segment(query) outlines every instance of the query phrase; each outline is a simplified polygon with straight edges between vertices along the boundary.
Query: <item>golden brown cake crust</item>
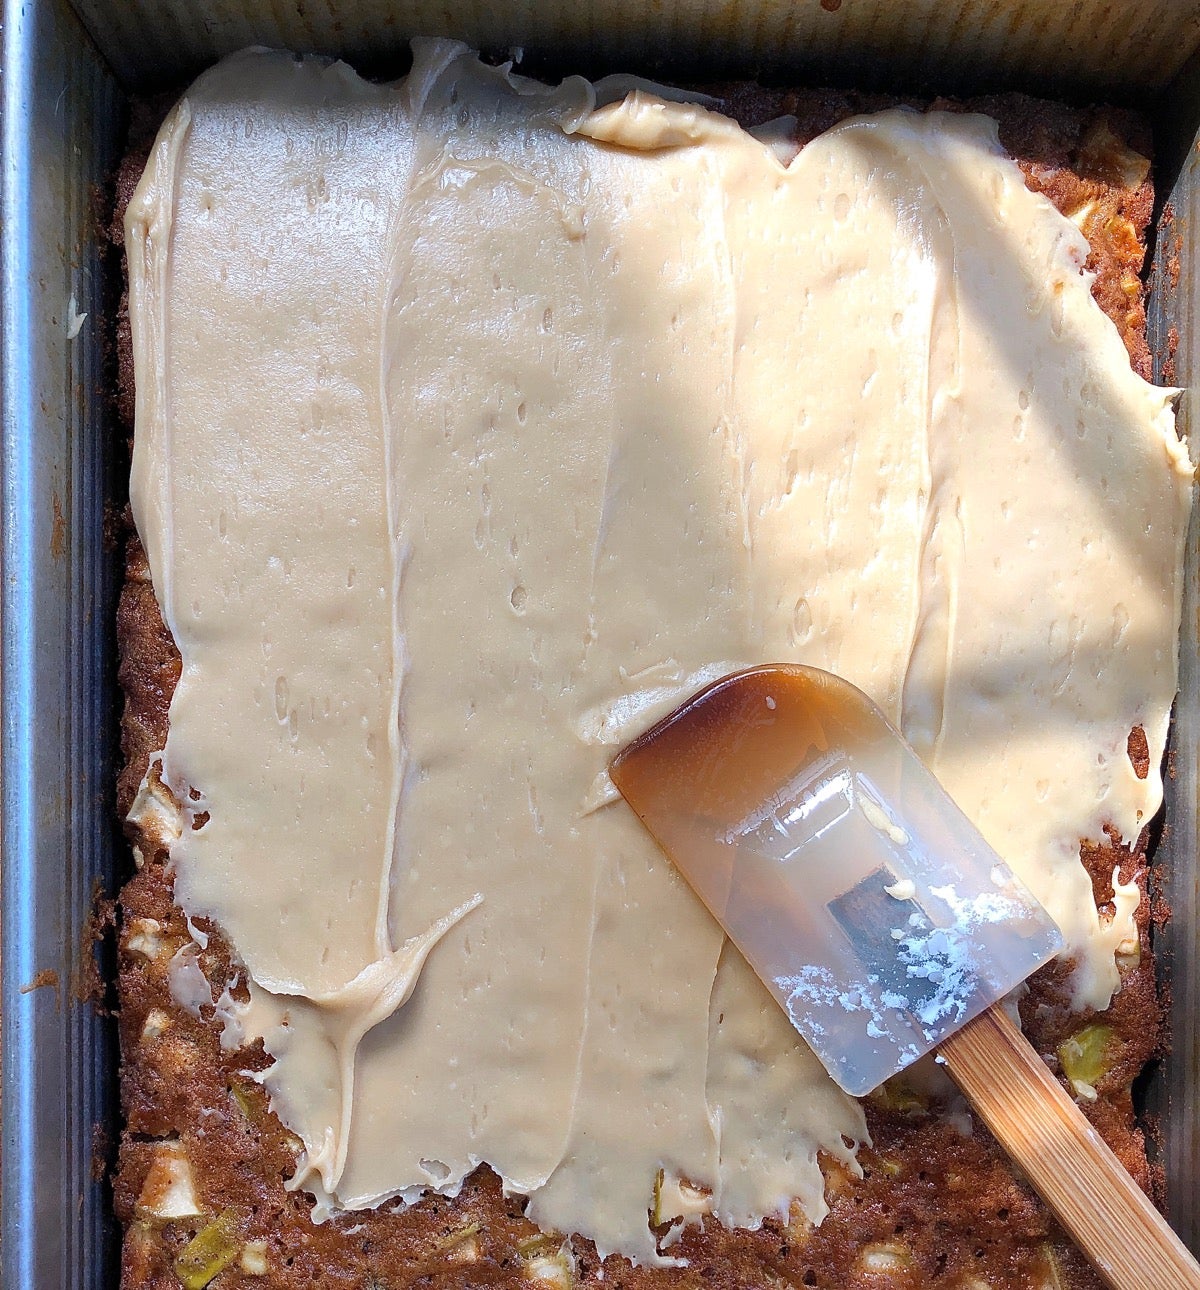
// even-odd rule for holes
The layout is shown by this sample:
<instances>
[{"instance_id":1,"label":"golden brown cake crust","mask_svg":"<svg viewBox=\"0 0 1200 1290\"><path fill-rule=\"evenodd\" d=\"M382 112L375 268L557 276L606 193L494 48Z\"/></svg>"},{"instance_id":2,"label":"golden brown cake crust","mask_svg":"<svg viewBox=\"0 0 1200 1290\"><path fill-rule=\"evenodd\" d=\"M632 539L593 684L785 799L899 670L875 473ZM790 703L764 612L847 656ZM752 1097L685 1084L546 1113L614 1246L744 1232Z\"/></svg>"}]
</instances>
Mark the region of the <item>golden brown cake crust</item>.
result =
<instances>
[{"instance_id":1,"label":"golden brown cake crust","mask_svg":"<svg viewBox=\"0 0 1200 1290\"><path fill-rule=\"evenodd\" d=\"M271 1113L252 1074L269 1064L261 1047L225 1052L209 1008L197 1019L171 1001L166 962L191 937L174 903L163 852L135 835L144 862L122 890L119 983L124 1127L114 1184L117 1215L126 1224L121 1287L179 1287L174 1262L195 1235L218 1218L231 1258L212 1286L446 1287L531 1285L534 1272L563 1278L550 1284L617 1288L816 1286L841 1290L935 1286L1094 1287L1099 1283L978 1122L969 1134L899 1079L868 1099L865 1109L874 1145L860 1151L861 1179L826 1160L829 1217L816 1229L768 1220L759 1231L726 1231L714 1223L688 1230L675 1250L690 1262L680 1270L634 1269L617 1257L600 1264L590 1243L574 1237L563 1261L558 1239L544 1239L487 1167L475 1171L456 1200L431 1197L403 1213L386 1206L314 1226L304 1194L285 1191L298 1144ZM1120 331L1134 368L1149 378L1141 272L1153 187L1137 156L1150 154L1148 131L1140 117L1110 109L1075 109L1014 95L932 106L988 112L999 120L1002 141L1022 167L1028 185L1079 222L1092 247L1093 294ZM1149 1166L1130 1091L1133 1079L1162 1048L1163 1015L1148 947L1146 834L1135 845L1082 848L1101 910L1112 898L1112 868L1139 883L1141 953L1122 962L1122 988L1101 1020L1068 1011L1065 970L1053 965L1035 978L1020 1007L1027 1034L1056 1071L1060 1045L1089 1025L1105 1025L1105 1068L1083 1108L1143 1187L1158 1195L1162 1181ZM180 658L159 613L141 544L131 532L118 621L121 684L125 695L118 805L125 815L154 752L163 746ZM895 99L826 91L770 91L742 85L716 88L727 112L749 126L788 113L804 141L855 112L895 105ZM154 1160L177 1139L205 1217L165 1222L153 1214ZM123 213L167 103L140 105L121 172L111 236L119 245ZM123 305L115 324L119 365L118 408L127 432L132 433L133 389L127 313ZM234 968L221 935L201 922L211 937L200 964L218 993ZM1146 740L1134 731L1129 754L1144 776Z\"/></svg>"}]
</instances>

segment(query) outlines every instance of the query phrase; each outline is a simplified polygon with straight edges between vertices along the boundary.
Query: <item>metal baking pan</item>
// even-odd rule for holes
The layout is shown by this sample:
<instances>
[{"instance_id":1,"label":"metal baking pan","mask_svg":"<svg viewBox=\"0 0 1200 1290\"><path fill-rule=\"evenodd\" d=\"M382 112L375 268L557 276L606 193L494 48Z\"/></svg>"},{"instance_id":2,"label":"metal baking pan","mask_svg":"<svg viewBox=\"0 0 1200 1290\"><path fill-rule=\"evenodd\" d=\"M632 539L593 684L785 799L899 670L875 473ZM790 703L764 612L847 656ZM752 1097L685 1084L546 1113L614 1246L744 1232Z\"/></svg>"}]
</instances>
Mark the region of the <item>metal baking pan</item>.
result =
<instances>
[{"instance_id":1,"label":"metal baking pan","mask_svg":"<svg viewBox=\"0 0 1200 1290\"><path fill-rule=\"evenodd\" d=\"M3 30L0 250L3 272L0 391L3 443L0 625L2 848L2 1120L0 1285L16 1288L103 1286L116 1241L103 1184L92 1176L93 1141L116 1124L115 1038L112 1025L77 1000L85 965L83 939L96 880L111 890L117 834L113 820L115 677L113 638L115 568L103 542L104 508L113 495L114 442L106 404L104 359L98 323L108 304L96 226L97 187L114 164L122 125L118 86L77 21L53 2L6 7Z\"/></svg>"},{"instance_id":2,"label":"metal baking pan","mask_svg":"<svg viewBox=\"0 0 1200 1290\"><path fill-rule=\"evenodd\" d=\"M86 939L96 883L111 892L125 863L113 812L117 702L113 622L119 558L105 543L105 508L122 503L124 458L108 400L111 374L99 321L115 308L113 273L102 253L102 195L119 155L127 96L180 82L212 59L244 44L265 43L338 53L380 68L397 59L408 33L437 31L488 46L554 50L553 64L698 76L715 74L962 92L1017 87L1067 98L1104 96L1149 110L1156 124L1163 219L1155 242L1150 336L1160 377L1185 385L1197 375L1200 74L1200 3L1178 0L1152 5L1083 0L1068 6L971 0L756 2L576 5L467 3L449 8L419 0L281 0L268 6L243 0L3 0L0 189L0 408L3 449L0 502L0 717L2 1029L0 1284L13 1290L96 1289L115 1284L117 1239L105 1186L95 1167L118 1128L114 1025L78 996L93 951ZM1200 530L1195 522L1189 543L1177 712L1158 882L1174 913L1158 940L1171 987L1174 1052L1147 1080L1146 1103L1159 1120L1173 1224L1200 1251L1200 978L1197 791L1200 784ZM1180 406L1181 427L1199 426L1192 394Z\"/></svg>"}]
</instances>

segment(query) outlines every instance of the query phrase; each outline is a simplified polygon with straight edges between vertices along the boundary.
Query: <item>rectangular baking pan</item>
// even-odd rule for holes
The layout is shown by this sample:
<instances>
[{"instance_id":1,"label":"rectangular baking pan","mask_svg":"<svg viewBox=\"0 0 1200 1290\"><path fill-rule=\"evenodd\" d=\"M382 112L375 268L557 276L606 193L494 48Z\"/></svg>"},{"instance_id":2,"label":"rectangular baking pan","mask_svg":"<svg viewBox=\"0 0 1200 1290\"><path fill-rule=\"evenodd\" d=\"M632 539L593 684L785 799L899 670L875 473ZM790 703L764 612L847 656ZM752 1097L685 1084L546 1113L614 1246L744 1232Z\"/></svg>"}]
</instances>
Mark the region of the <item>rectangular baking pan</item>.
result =
<instances>
[{"instance_id":1,"label":"rectangular baking pan","mask_svg":"<svg viewBox=\"0 0 1200 1290\"><path fill-rule=\"evenodd\" d=\"M125 459L110 406L111 372L100 321L116 308L114 266L102 255L104 195L120 150L128 96L178 84L214 58L244 44L265 43L343 54L368 68L395 68L411 32L455 35L498 51L514 46L553 53L542 65L561 70L635 70L686 79L718 75L960 92L1016 87L1069 98L1104 96L1149 110L1156 124L1162 219L1154 246L1150 335L1159 377L1185 385L1197 375L1200 74L1200 5L1191 0L1144 4L883 0L635 5L489 4L467 0L453 11L418 0L327 1L76 0L4 0L0 92L0 257L4 293L0 319L0 803L0 916L2 1075L0 1090L0 1285L13 1290L98 1290L115 1285L118 1238L100 1169L119 1128L114 1024L79 997L93 954L88 934L95 888L113 892L126 863L112 811L118 704L113 623L120 557L106 540L112 510L123 505ZM1174 1053L1147 1081L1146 1103L1159 1122L1173 1224L1200 1251L1200 980L1197 795L1200 765L1200 534L1194 521L1188 549L1178 700L1158 889L1174 911L1157 944L1171 986ZM1191 393L1180 405L1181 428L1198 425Z\"/></svg>"}]
</instances>

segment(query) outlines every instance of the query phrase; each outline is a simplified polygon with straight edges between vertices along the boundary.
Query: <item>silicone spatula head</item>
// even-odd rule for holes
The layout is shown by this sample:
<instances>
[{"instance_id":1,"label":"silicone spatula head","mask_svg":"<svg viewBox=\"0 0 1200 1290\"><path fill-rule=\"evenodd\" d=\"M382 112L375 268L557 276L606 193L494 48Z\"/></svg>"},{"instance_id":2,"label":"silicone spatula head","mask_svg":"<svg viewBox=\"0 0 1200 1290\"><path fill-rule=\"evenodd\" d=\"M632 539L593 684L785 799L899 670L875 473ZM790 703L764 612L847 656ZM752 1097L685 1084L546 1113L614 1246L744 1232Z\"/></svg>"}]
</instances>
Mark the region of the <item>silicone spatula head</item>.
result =
<instances>
[{"instance_id":1,"label":"silicone spatula head","mask_svg":"<svg viewBox=\"0 0 1200 1290\"><path fill-rule=\"evenodd\" d=\"M850 683L823 671L795 665L773 665L736 673L711 685L623 750L610 768L618 788L766 985L838 1084L851 1095L863 1095L931 1049L1009 992L1063 947L1057 926L975 828L870 699Z\"/></svg>"}]
</instances>

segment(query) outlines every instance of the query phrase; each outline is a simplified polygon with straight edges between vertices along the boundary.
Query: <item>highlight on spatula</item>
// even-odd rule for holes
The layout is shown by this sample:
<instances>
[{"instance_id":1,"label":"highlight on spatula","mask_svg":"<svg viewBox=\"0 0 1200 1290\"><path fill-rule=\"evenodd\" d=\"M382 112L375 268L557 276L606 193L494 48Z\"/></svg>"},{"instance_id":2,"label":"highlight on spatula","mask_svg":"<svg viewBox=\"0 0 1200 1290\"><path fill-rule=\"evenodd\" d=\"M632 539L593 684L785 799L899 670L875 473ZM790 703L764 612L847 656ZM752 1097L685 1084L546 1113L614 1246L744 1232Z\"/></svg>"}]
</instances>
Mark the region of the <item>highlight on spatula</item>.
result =
<instances>
[{"instance_id":1,"label":"highlight on spatula","mask_svg":"<svg viewBox=\"0 0 1200 1290\"><path fill-rule=\"evenodd\" d=\"M1059 930L865 694L831 674L796 665L775 665L736 673L713 684L624 750L611 766L614 782L753 967L841 1087L860 1096L931 1049L961 1024L999 1000L1062 948Z\"/></svg>"}]
</instances>

